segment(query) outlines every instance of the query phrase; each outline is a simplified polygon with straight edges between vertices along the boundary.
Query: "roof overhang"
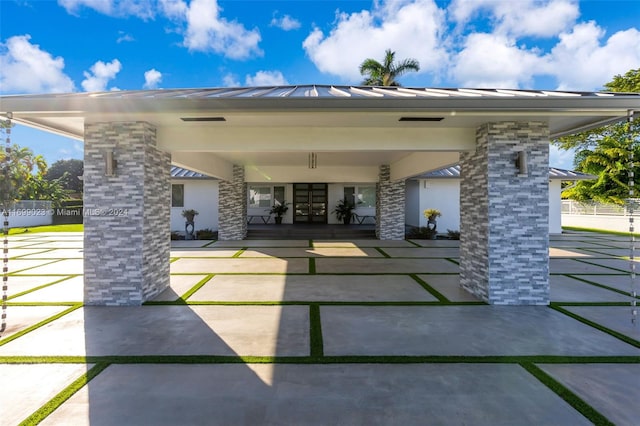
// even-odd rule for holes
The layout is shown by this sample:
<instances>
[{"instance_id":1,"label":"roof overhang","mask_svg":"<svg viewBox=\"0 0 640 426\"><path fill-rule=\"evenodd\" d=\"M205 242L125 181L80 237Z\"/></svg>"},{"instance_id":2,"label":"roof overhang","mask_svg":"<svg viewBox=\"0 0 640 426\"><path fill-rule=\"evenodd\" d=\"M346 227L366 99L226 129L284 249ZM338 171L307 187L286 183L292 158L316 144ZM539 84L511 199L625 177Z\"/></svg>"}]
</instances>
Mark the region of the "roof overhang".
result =
<instances>
[{"instance_id":1,"label":"roof overhang","mask_svg":"<svg viewBox=\"0 0 640 426\"><path fill-rule=\"evenodd\" d=\"M327 176L362 168L353 178L375 175L378 164L392 164L392 179L401 179L457 163L459 152L475 150L475 129L486 122L535 121L548 123L552 138L626 119L630 110L640 111L640 93L563 92L486 89L450 89L308 85L274 87L133 91L5 96L0 96L0 115L11 113L15 122L80 140L84 139L85 124L99 122L145 121L157 128L157 147L173 154L174 164L220 178L228 178L232 164L241 164L256 172L256 178L279 176L279 168L297 166L301 175L308 179L307 156L311 151L321 153L320 163L325 167L336 167L317 178L326 181Z\"/></svg>"}]
</instances>

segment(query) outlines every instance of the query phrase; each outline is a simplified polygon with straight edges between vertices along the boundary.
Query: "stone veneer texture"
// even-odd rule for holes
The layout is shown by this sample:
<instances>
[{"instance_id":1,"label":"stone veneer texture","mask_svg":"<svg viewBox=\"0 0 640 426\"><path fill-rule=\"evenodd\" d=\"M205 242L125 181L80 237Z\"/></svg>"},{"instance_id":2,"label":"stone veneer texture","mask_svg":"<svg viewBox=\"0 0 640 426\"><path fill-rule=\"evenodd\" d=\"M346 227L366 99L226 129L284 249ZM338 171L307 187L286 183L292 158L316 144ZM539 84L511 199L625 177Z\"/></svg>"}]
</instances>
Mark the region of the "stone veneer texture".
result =
<instances>
[{"instance_id":1,"label":"stone veneer texture","mask_svg":"<svg viewBox=\"0 0 640 426\"><path fill-rule=\"evenodd\" d=\"M229 240L243 240L247 235L247 186L245 182L245 176L244 167L239 165L233 165L233 181L220 180L219 185L219 239L224 241Z\"/></svg>"},{"instance_id":2,"label":"stone veneer texture","mask_svg":"<svg viewBox=\"0 0 640 426\"><path fill-rule=\"evenodd\" d=\"M170 226L170 155L156 148L156 132L154 127L144 122L114 122L85 124L84 164L84 285L85 303L91 305L139 305L169 287ZM105 155L106 151L113 151L117 163L114 176L105 176Z\"/></svg>"},{"instance_id":3,"label":"stone veneer texture","mask_svg":"<svg viewBox=\"0 0 640 426\"><path fill-rule=\"evenodd\" d=\"M391 169L389 165L380 165L379 180L377 186L376 209L376 236L381 240L403 240L405 237L405 180L390 181Z\"/></svg>"},{"instance_id":4,"label":"stone veneer texture","mask_svg":"<svg viewBox=\"0 0 640 426\"><path fill-rule=\"evenodd\" d=\"M476 130L477 151L461 153L461 182L460 203L461 225L460 260L460 280L463 287L491 304L518 305L545 305L549 303L549 275L548 220L549 210L548 187L549 143L548 126L544 122L500 122L482 125ZM528 159L528 176L519 176L516 161L518 151L526 151Z\"/></svg>"}]
</instances>

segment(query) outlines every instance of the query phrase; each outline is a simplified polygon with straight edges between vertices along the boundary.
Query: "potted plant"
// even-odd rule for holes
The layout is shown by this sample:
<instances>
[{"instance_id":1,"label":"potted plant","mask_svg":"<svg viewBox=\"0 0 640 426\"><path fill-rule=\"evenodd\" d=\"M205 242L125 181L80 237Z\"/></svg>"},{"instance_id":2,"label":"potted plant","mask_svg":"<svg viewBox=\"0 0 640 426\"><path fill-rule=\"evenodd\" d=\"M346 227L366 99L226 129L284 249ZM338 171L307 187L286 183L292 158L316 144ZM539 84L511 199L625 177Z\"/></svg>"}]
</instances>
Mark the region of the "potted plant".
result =
<instances>
[{"instance_id":1,"label":"potted plant","mask_svg":"<svg viewBox=\"0 0 640 426\"><path fill-rule=\"evenodd\" d=\"M338 201L338 203L332 212L336 214L337 219L347 225L351 223L351 219L353 215L353 211L355 210L356 206L352 203L347 200L347 198Z\"/></svg>"},{"instance_id":2,"label":"potted plant","mask_svg":"<svg viewBox=\"0 0 640 426\"><path fill-rule=\"evenodd\" d=\"M271 214L275 214L275 223L277 224L281 224L282 222L283 215L285 215L289 208L288 205L291 203L286 203L286 200L281 203L276 200L274 204L271 208L271 209L266 210Z\"/></svg>"},{"instance_id":3,"label":"potted plant","mask_svg":"<svg viewBox=\"0 0 640 426\"><path fill-rule=\"evenodd\" d=\"M199 214L199 212L193 209L187 209L182 211L182 216L185 218L186 222L194 222L194 220L195 216Z\"/></svg>"},{"instance_id":4,"label":"potted plant","mask_svg":"<svg viewBox=\"0 0 640 426\"><path fill-rule=\"evenodd\" d=\"M423 213L424 217L427 218L427 230L428 236L432 239L436 239L437 233L437 218L441 216L441 212L439 210L430 208L431 209L425 209Z\"/></svg>"}]
</instances>

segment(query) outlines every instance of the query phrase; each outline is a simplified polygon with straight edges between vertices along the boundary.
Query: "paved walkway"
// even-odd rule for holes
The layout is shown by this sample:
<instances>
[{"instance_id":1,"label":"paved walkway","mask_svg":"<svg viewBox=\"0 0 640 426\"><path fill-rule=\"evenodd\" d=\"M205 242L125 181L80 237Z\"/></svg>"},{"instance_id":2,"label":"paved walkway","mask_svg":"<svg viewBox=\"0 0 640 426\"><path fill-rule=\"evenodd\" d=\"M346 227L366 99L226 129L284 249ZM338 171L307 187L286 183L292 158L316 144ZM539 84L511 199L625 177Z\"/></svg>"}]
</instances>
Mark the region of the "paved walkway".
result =
<instances>
[{"instance_id":1,"label":"paved walkway","mask_svg":"<svg viewBox=\"0 0 640 426\"><path fill-rule=\"evenodd\" d=\"M82 234L24 234L11 237L8 328L0 342L0 425L32 424L109 425L465 425L574 425L610 422L621 425L640 425L640 326L631 326L627 239L579 232L551 238L551 307L502 307L485 305L459 288L457 241L251 241L233 242L183 241L172 244L171 287L141 308L82 307Z\"/></svg>"}]
</instances>

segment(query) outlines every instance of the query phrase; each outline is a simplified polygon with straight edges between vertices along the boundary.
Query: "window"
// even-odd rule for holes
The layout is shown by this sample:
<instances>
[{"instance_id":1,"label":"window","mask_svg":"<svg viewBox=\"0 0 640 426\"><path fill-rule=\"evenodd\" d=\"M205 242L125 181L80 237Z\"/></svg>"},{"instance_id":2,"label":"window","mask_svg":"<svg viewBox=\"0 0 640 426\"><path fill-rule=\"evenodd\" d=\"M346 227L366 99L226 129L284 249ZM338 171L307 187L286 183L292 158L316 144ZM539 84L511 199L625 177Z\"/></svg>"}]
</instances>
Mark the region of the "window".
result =
<instances>
[{"instance_id":1,"label":"window","mask_svg":"<svg viewBox=\"0 0 640 426\"><path fill-rule=\"evenodd\" d=\"M358 189L357 196L358 202L358 206L363 207L368 207L375 208L376 204L376 186L359 186Z\"/></svg>"},{"instance_id":2,"label":"window","mask_svg":"<svg viewBox=\"0 0 640 426\"><path fill-rule=\"evenodd\" d=\"M271 187L249 187L249 197L248 208L267 208L272 206L271 202L272 198L271 191Z\"/></svg>"},{"instance_id":3,"label":"window","mask_svg":"<svg viewBox=\"0 0 640 426\"><path fill-rule=\"evenodd\" d=\"M344 189L344 197L349 201L355 203L356 207L367 208L375 208L376 204L376 186L345 186Z\"/></svg>"},{"instance_id":4,"label":"window","mask_svg":"<svg viewBox=\"0 0 640 426\"><path fill-rule=\"evenodd\" d=\"M184 185L182 184L172 184L171 186L172 194L171 203L171 207L184 207Z\"/></svg>"},{"instance_id":5,"label":"window","mask_svg":"<svg viewBox=\"0 0 640 426\"><path fill-rule=\"evenodd\" d=\"M282 204L283 203L285 202L285 187L283 186L278 186L274 187L274 200Z\"/></svg>"}]
</instances>

